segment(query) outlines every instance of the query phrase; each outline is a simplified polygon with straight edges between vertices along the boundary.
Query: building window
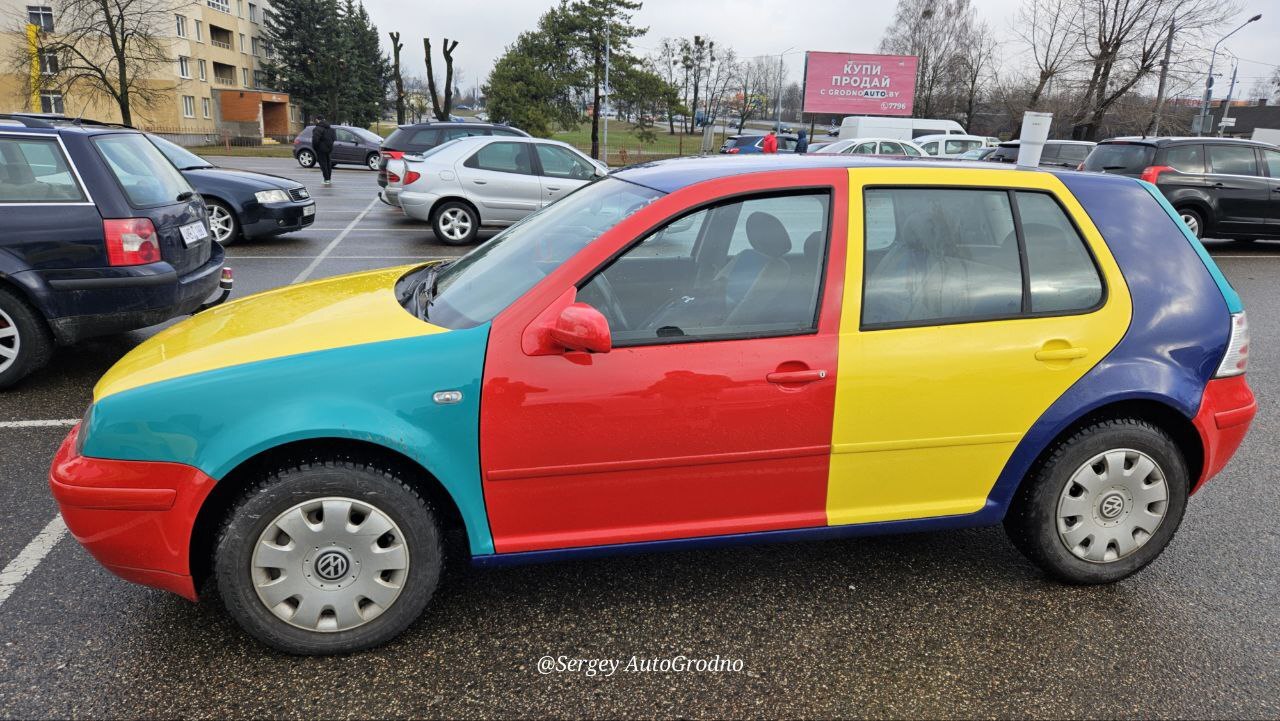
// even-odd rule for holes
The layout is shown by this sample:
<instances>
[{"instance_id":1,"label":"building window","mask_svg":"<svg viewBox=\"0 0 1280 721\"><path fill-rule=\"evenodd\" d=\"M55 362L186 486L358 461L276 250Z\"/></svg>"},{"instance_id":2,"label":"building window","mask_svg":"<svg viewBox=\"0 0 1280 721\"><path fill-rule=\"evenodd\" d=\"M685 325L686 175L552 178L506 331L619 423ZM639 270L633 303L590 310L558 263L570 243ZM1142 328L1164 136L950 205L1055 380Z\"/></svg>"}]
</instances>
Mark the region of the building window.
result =
<instances>
[{"instance_id":1,"label":"building window","mask_svg":"<svg viewBox=\"0 0 1280 721\"><path fill-rule=\"evenodd\" d=\"M193 118L195 117L195 100L194 96L184 95L182 98L182 108L184 117Z\"/></svg>"},{"instance_id":2,"label":"building window","mask_svg":"<svg viewBox=\"0 0 1280 721\"><path fill-rule=\"evenodd\" d=\"M252 23L260 23L259 14L259 9L257 5L253 3L249 3L249 18Z\"/></svg>"},{"instance_id":3,"label":"building window","mask_svg":"<svg viewBox=\"0 0 1280 721\"><path fill-rule=\"evenodd\" d=\"M52 8L49 6L27 6L28 18L29 23L38 27L43 31L50 32L54 31L54 21Z\"/></svg>"},{"instance_id":4,"label":"building window","mask_svg":"<svg viewBox=\"0 0 1280 721\"><path fill-rule=\"evenodd\" d=\"M42 93L40 96L41 112L45 113L64 114L63 94L59 93Z\"/></svg>"},{"instance_id":5,"label":"building window","mask_svg":"<svg viewBox=\"0 0 1280 721\"><path fill-rule=\"evenodd\" d=\"M265 79L266 80L264 71L260 70L254 70L254 88L260 88L266 85Z\"/></svg>"},{"instance_id":6,"label":"building window","mask_svg":"<svg viewBox=\"0 0 1280 721\"><path fill-rule=\"evenodd\" d=\"M256 37L251 38L251 54L255 57L260 57L260 43L259 38L255 36Z\"/></svg>"},{"instance_id":7,"label":"building window","mask_svg":"<svg viewBox=\"0 0 1280 721\"><path fill-rule=\"evenodd\" d=\"M195 22L195 40L198 42L203 42L203 22L198 19Z\"/></svg>"},{"instance_id":8,"label":"building window","mask_svg":"<svg viewBox=\"0 0 1280 721\"><path fill-rule=\"evenodd\" d=\"M250 87L249 78L249 70L246 68L242 68L242 84L246 87Z\"/></svg>"},{"instance_id":9,"label":"building window","mask_svg":"<svg viewBox=\"0 0 1280 721\"><path fill-rule=\"evenodd\" d=\"M59 64L57 54L53 52L41 52L39 55L39 68L42 75L56 75L59 70Z\"/></svg>"},{"instance_id":10,"label":"building window","mask_svg":"<svg viewBox=\"0 0 1280 721\"><path fill-rule=\"evenodd\" d=\"M190 79L191 75L190 76L189 58L184 56L179 56L178 60L179 68L179 77L186 79Z\"/></svg>"},{"instance_id":11,"label":"building window","mask_svg":"<svg viewBox=\"0 0 1280 721\"><path fill-rule=\"evenodd\" d=\"M210 98L202 98L201 100L203 115L204 119L211 119L211 102Z\"/></svg>"},{"instance_id":12,"label":"building window","mask_svg":"<svg viewBox=\"0 0 1280 721\"><path fill-rule=\"evenodd\" d=\"M199 80L207 82L207 62L203 59L199 59L198 64Z\"/></svg>"},{"instance_id":13,"label":"building window","mask_svg":"<svg viewBox=\"0 0 1280 721\"><path fill-rule=\"evenodd\" d=\"M211 8L229 14L230 10L229 0L206 0L206 4Z\"/></svg>"},{"instance_id":14,"label":"building window","mask_svg":"<svg viewBox=\"0 0 1280 721\"><path fill-rule=\"evenodd\" d=\"M183 15L179 14L175 16L176 18L176 35L183 38L187 37L187 18Z\"/></svg>"},{"instance_id":15,"label":"building window","mask_svg":"<svg viewBox=\"0 0 1280 721\"><path fill-rule=\"evenodd\" d=\"M243 32L239 34L240 46L240 51L243 53L249 52L248 51L246 40L246 36Z\"/></svg>"},{"instance_id":16,"label":"building window","mask_svg":"<svg viewBox=\"0 0 1280 721\"><path fill-rule=\"evenodd\" d=\"M263 45L264 47L264 53L266 58L271 59L275 59L275 53L273 45L270 41L264 41Z\"/></svg>"},{"instance_id":17,"label":"building window","mask_svg":"<svg viewBox=\"0 0 1280 721\"><path fill-rule=\"evenodd\" d=\"M237 0L237 16L244 18L244 13L243 0Z\"/></svg>"}]
</instances>

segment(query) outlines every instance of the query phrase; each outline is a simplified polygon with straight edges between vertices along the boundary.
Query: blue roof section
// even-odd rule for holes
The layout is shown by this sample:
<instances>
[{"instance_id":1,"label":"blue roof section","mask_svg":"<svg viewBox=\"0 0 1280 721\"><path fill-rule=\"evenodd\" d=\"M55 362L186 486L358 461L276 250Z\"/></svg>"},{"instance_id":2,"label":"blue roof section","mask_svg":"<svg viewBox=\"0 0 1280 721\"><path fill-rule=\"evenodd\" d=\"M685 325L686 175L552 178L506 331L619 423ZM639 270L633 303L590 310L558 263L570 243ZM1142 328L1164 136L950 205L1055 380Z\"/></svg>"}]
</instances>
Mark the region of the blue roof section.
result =
<instances>
[{"instance_id":1,"label":"blue roof section","mask_svg":"<svg viewBox=\"0 0 1280 721\"><path fill-rule=\"evenodd\" d=\"M612 176L666 193L701 182L742 174L796 170L869 167L915 167L975 169L979 168L1013 170L1016 166L1011 164L945 160L930 158L897 158L832 154L773 154L729 155L718 155L677 158L633 165L611 172ZM1025 172L1044 172L1034 169Z\"/></svg>"}]
</instances>

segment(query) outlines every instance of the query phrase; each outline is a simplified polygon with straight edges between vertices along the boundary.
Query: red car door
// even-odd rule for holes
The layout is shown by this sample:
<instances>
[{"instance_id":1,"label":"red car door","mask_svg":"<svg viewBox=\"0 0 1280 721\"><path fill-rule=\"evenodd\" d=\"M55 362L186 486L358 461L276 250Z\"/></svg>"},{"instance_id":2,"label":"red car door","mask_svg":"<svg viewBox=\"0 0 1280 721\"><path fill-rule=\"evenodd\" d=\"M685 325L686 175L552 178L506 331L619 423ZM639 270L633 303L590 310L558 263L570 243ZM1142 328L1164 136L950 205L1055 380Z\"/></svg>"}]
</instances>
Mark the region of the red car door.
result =
<instances>
[{"instance_id":1,"label":"red car door","mask_svg":"<svg viewBox=\"0 0 1280 721\"><path fill-rule=\"evenodd\" d=\"M494 320L487 353L481 411L481 457L486 508L498 553L577 547L819 526L824 526L845 251L848 171L823 169L728 178L681 189L637 211L586 247ZM614 347L606 353L539 351L535 331L574 300L592 305L609 319Z\"/></svg>"}]
</instances>

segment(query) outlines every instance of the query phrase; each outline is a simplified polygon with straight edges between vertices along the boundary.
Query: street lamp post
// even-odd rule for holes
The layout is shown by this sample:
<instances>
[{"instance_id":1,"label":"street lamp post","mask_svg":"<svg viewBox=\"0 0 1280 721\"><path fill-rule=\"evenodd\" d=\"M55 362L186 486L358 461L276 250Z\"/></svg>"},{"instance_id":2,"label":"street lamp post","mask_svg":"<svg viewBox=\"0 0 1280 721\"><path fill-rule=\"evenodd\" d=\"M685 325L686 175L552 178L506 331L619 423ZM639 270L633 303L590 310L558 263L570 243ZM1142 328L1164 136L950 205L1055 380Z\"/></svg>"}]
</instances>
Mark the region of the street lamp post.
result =
<instances>
[{"instance_id":1,"label":"street lamp post","mask_svg":"<svg viewBox=\"0 0 1280 721\"><path fill-rule=\"evenodd\" d=\"M781 126L780 118L783 89L784 59L785 55L796 49L793 45L779 54L779 71L777 89L777 96L775 125L774 132L780 132Z\"/></svg>"},{"instance_id":2,"label":"street lamp post","mask_svg":"<svg viewBox=\"0 0 1280 721\"><path fill-rule=\"evenodd\" d=\"M1205 126L1208 121L1210 101L1212 96L1213 76L1213 67L1218 48L1226 40L1247 25L1261 19L1262 15L1257 14L1219 40L1213 47L1209 71L1206 77L1205 89L1200 116L1200 125L1198 135L1205 136Z\"/></svg>"}]
</instances>

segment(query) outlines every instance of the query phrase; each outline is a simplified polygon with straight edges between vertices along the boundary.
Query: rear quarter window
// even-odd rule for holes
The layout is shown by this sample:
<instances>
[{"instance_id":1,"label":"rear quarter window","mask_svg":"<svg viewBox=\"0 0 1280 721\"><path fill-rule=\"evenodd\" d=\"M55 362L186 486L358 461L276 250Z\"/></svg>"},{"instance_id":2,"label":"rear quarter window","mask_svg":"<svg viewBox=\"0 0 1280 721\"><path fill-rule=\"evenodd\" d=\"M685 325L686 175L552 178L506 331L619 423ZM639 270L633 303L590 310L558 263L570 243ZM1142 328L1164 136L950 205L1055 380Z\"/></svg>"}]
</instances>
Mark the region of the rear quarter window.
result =
<instances>
[{"instance_id":1,"label":"rear quarter window","mask_svg":"<svg viewBox=\"0 0 1280 721\"><path fill-rule=\"evenodd\" d=\"M1155 149L1150 146L1135 144L1116 143L1114 144L1102 144L1095 147L1085 160L1084 170L1088 171L1139 174L1152 163Z\"/></svg>"},{"instance_id":2,"label":"rear quarter window","mask_svg":"<svg viewBox=\"0 0 1280 721\"><path fill-rule=\"evenodd\" d=\"M118 181L130 204L136 207L150 207L174 203L182 193L192 192L192 188L168 159L140 133L97 135L93 140L108 168Z\"/></svg>"},{"instance_id":3,"label":"rear quarter window","mask_svg":"<svg viewBox=\"0 0 1280 721\"><path fill-rule=\"evenodd\" d=\"M0 203L59 203L84 201L85 197L69 167L56 140L41 138L0 138Z\"/></svg>"}]
</instances>

